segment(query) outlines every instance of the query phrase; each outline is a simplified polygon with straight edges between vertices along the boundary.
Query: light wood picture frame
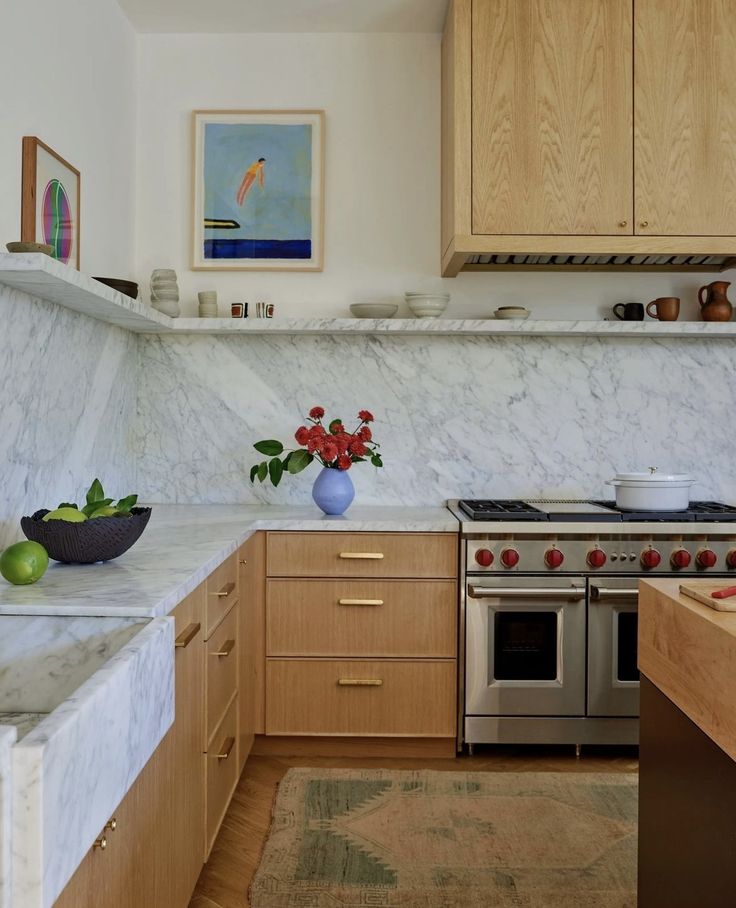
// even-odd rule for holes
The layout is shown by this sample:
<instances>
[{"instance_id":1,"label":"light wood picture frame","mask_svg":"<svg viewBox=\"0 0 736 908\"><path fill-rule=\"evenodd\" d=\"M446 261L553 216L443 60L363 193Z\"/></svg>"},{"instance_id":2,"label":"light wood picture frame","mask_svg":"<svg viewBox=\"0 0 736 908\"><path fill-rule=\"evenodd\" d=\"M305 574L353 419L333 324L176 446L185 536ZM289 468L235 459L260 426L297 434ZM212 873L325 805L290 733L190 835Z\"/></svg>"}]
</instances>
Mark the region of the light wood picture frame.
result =
<instances>
[{"instance_id":1,"label":"light wood picture frame","mask_svg":"<svg viewBox=\"0 0 736 908\"><path fill-rule=\"evenodd\" d=\"M53 246L52 256L62 262L80 269L80 233L81 179L80 172L55 151L35 136L24 136L22 142L21 242L44 243Z\"/></svg>"},{"instance_id":2,"label":"light wood picture frame","mask_svg":"<svg viewBox=\"0 0 736 908\"><path fill-rule=\"evenodd\" d=\"M325 115L324 110L194 110L192 118L192 270L247 271L322 271L324 259Z\"/></svg>"}]
</instances>

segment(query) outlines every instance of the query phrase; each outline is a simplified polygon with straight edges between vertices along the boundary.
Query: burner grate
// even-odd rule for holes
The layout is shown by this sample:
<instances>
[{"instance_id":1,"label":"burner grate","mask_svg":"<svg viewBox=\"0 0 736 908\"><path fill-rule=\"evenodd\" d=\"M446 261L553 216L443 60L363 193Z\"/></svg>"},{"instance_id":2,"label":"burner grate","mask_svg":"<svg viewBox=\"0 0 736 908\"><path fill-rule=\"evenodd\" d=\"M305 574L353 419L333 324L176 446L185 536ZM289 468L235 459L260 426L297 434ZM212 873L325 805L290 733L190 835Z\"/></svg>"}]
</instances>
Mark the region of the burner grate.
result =
<instances>
[{"instance_id":1,"label":"burner grate","mask_svg":"<svg viewBox=\"0 0 736 908\"><path fill-rule=\"evenodd\" d=\"M537 521L548 521L548 515L524 501L512 500L460 500L459 507L474 520L502 520L507 519Z\"/></svg>"}]
</instances>

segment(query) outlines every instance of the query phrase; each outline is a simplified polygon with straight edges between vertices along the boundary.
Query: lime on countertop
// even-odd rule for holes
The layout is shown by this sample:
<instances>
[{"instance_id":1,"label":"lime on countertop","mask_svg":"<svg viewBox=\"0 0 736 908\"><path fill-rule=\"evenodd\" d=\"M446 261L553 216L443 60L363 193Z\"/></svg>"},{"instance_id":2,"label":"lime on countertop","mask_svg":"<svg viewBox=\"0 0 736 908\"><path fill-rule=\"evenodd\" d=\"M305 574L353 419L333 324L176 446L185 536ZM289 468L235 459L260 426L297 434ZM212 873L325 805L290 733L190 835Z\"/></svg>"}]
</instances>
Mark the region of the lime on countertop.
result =
<instances>
[{"instance_id":1,"label":"lime on countertop","mask_svg":"<svg viewBox=\"0 0 736 908\"><path fill-rule=\"evenodd\" d=\"M23 585L35 583L44 575L49 563L48 554L42 545L34 541L23 541L14 544L7 548L0 556L0 573L9 583L17 585Z\"/></svg>"}]
</instances>

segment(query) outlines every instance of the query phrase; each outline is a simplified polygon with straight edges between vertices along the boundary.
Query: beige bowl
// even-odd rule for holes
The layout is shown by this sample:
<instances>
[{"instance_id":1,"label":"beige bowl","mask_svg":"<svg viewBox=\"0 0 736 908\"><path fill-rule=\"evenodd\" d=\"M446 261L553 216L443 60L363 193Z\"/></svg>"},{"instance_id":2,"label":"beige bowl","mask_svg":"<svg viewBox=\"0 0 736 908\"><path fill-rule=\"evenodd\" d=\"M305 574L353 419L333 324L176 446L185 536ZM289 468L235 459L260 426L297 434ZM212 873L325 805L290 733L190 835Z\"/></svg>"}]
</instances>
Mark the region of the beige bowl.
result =
<instances>
[{"instance_id":1,"label":"beige bowl","mask_svg":"<svg viewBox=\"0 0 736 908\"><path fill-rule=\"evenodd\" d=\"M356 303L350 305L350 310L352 315L357 318L392 318L396 313L398 309L398 304L374 302L376 303Z\"/></svg>"},{"instance_id":2,"label":"beige bowl","mask_svg":"<svg viewBox=\"0 0 736 908\"><path fill-rule=\"evenodd\" d=\"M8 252L15 253L41 253L49 256L53 256L54 247L48 244L25 242L10 242L5 245Z\"/></svg>"},{"instance_id":3,"label":"beige bowl","mask_svg":"<svg viewBox=\"0 0 736 908\"><path fill-rule=\"evenodd\" d=\"M494 314L496 319L512 319L525 320L531 315L530 310L523 307L517 307L509 306L507 307L501 307L495 310Z\"/></svg>"}]
</instances>

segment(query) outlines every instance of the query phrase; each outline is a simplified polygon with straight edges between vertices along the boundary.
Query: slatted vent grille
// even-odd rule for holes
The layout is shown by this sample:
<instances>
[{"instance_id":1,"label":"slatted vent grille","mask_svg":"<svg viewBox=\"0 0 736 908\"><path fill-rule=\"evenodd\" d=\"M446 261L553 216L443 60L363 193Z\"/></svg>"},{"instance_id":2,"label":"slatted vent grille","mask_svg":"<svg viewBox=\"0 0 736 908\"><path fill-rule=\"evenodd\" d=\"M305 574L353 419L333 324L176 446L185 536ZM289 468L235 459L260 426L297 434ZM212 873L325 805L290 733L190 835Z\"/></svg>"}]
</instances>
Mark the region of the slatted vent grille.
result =
<instances>
[{"instance_id":1,"label":"slatted vent grille","mask_svg":"<svg viewBox=\"0 0 736 908\"><path fill-rule=\"evenodd\" d=\"M546 266L550 267L561 266L593 266L610 268L644 266L667 268L685 268L700 267L704 269L720 269L729 265L733 257L729 255L629 255L612 254L586 255L559 254L551 255L529 254L519 254L472 255L467 258L466 266Z\"/></svg>"}]
</instances>

